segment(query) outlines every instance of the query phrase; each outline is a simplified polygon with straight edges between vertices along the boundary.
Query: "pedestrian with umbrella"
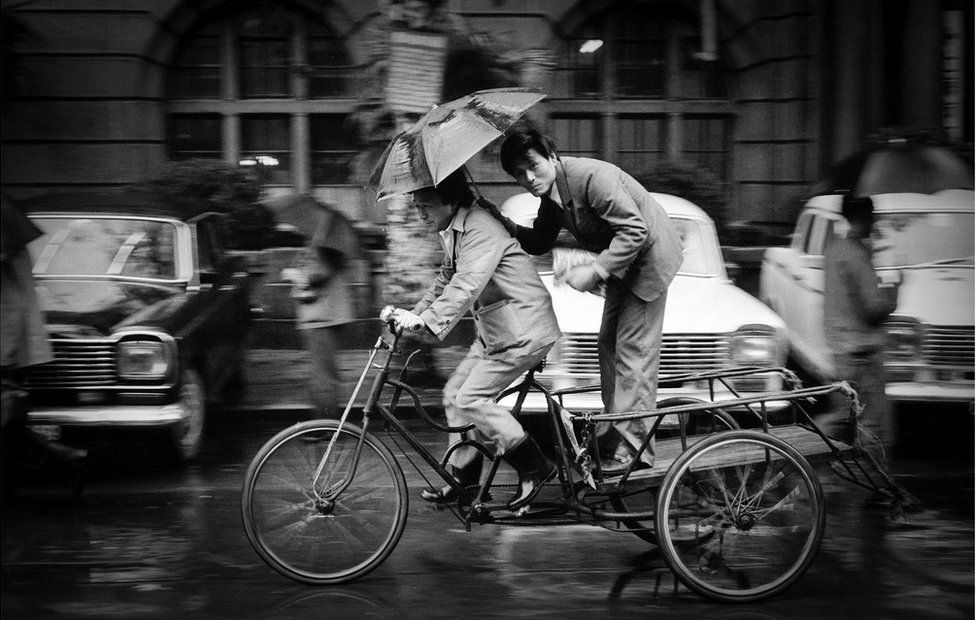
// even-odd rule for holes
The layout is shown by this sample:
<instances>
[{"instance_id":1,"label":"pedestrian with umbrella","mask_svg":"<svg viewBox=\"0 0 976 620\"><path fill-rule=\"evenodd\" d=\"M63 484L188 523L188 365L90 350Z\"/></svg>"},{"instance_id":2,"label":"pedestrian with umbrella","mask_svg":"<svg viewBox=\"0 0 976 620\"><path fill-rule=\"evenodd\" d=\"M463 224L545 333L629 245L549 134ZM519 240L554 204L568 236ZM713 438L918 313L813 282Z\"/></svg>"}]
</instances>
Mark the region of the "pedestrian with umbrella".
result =
<instances>
[{"instance_id":1,"label":"pedestrian with umbrella","mask_svg":"<svg viewBox=\"0 0 976 620\"><path fill-rule=\"evenodd\" d=\"M896 310L901 276L899 270L886 270L882 280L872 262L871 232L874 223L873 204L871 198L844 193L841 213L850 226L845 237L829 236L824 252L824 332L834 357L839 377L852 383L857 390L859 401L863 408L860 415L859 426L870 433L870 447L881 446L873 455L879 465L883 465L885 450L891 446L895 437L894 419L885 394L886 376L884 364L884 348L886 336L882 323ZM847 421L845 427L837 430L839 437L852 443L856 440L852 421Z\"/></svg>"},{"instance_id":2,"label":"pedestrian with umbrella","mask_svg":"<svg viewBox=\"0 0 976 620\"><path fill-rule=\"evenodd\" d=\"M336 207L321 203L309 196L290 196L273 202L270 206L280 223L292 224L308 238L307 245L297 252L289 267L282 270L281 279L291 284L298 327L311 360L312 370L309 385L315 407L315 415L320 418L338 418L346 398L342 387L338 356L344 327L356 320L355 281L364 279L356 273L362 269L363 254L355 228Z\"/></svg>"},{"instance_id":3,"label":"pedestrian with umbrella","mask_svg":"<svg viewBox=\"0 0 976 620\"><path fill-rule=\"evenodd\" d=\"M485 444L517 471L520 485L509 502L511 509L522 511L557 470L508 410L493 399L520 376L540 363L561 335L549 295L529 257L496 219L479 207L460 167L474 154L498 136L542 96L522 89L500 89L478 92L434 109L391 142L374 175L380 198L410 192L419 215L429 231L439 234L445 257L436 278L412 309L394 309L396 327L413 332L426 329L442 341L469 310L474 314L477 336L445 385L443 399L448 424L454 428L474 424L468 440ZM476 447L462 444L451 450L448 460L452 473L464 488L479 483L484 457ZM470 501L471 497L458 497L451 486L423 491L423 499L435 503ZM452 445L461 438L451 437Z\"/></svg>"}]
</instances>

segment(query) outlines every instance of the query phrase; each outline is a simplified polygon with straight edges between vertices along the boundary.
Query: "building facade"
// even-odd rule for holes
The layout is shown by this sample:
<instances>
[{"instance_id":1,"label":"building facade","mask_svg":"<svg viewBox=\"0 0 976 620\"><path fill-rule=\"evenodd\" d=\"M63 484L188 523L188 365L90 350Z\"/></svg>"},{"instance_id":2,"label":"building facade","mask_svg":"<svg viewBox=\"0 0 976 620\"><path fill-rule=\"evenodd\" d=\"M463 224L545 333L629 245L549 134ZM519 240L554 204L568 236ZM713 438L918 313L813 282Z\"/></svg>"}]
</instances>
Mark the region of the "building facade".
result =
<instances>
[{"instance_id":1,"label":"building facade","mask_svg":"<svg viewBox=\"0 0 976 620\"><path fill-rule=\"evenodd\" d=\"M309 193L335 204L357 220L380 222L386 217L363 187L364 145L391 137L371 135L361 119L395 99L415 99L397 114L393 124L408 122L444 82L464 84L465 75L439 73L453 66L451 54L465 54L437 34L457 31L518 69L520 81L549 94L532 116L553 136L562 153L601 157L636 175L666 160L699 165L720 179L727 193L731 219L769 223L792 223L801 199L831 163L856 150L868 136L889 126L935 129L965 152L973 152L973 4L967 0L441 0L439 25L419 16L428 3L405 0L37 0L27 3L4 0L4 11L27 31L15 44L17 88L6 93L2 127L2 191L15 198L41 193L114 187L144 179L167 161L201 157L266 166L272 193ZM470 165L485 194L500 200L516 192L490 149ZM403 44L391 43L397 32L408 34Z\"/></svg>"}]
</instances>

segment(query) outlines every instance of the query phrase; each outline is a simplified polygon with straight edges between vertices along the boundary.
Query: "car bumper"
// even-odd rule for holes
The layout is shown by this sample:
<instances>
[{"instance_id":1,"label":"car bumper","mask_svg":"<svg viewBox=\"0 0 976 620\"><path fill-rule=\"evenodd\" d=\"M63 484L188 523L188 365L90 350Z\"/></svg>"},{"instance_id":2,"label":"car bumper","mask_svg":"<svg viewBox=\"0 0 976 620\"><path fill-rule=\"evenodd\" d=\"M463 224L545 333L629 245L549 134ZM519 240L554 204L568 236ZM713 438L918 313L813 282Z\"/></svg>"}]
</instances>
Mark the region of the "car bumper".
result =
<instances>
[{"instance_id":1,"label":"car bumper","mask_svg":"<svg viewBox=\"0 0 976 620\"><path fill-rule=\"evenodd\" d=\"M974 402L974 385L938 385L914 382L887 383L885 393L890 400L898 402L940 402L944 403L955 402Z\"/></svg>"},{"instance_id":2,"label":"car bumper","mask_svg":"<svg viewBox=\"0 0 976 620\"><path fill-rule=\"evenodd\" d=\"M113 427L117 426L142 427L164 427L177 424L188 416L186 409L178 403L166 405L137 406L131 405L109 406L65 407L37 407L28 412L27 421L29 425L52 425L78 427Z\"/></svg>"}]
</instances>

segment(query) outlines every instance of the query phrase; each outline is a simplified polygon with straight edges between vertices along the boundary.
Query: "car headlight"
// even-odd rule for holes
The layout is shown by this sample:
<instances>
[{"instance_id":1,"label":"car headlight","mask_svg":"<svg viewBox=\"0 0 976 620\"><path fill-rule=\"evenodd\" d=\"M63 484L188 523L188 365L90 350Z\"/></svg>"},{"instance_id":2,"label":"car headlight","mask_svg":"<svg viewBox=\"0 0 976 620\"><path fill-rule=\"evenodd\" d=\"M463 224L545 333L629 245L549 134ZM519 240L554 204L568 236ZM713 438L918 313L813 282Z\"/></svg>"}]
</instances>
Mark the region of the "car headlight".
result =
<instances>
[{"instance_id":1,"label":"car headlight","mask_svg":"<svg viewBox=\"0 0 976 620\"><path fill-rule=\"evenodd\" d=\"M782 366L784 349L776 332L773 328L767 326L749 325L739 329L730 337L730 356L734 364L745 366Z\"/></svg>"},{"instance_id":2,"label":"car headlight","mask_svg":"<svg viewBox=\"0 0 976 620\"><path fill-rule=\"evenodd\" d=\"M167 374L169 367L169 357L165 343L157 340L127 340L118 344L116 352L116 363L118 376L123 379L161 379Z\"/></svg>"},{"instance_id":3,"label":"car headlight","mask_svg":"<svg viewBox=\"0 0 976 620\"><path fill-rule=\"evenodd\" d=\"M886 356L889 361L910 361L920 357L922 338L922 328L917 319L910 317L894 317L885 322L884 327L886 335Z\"/></svg>"}]
</instances>

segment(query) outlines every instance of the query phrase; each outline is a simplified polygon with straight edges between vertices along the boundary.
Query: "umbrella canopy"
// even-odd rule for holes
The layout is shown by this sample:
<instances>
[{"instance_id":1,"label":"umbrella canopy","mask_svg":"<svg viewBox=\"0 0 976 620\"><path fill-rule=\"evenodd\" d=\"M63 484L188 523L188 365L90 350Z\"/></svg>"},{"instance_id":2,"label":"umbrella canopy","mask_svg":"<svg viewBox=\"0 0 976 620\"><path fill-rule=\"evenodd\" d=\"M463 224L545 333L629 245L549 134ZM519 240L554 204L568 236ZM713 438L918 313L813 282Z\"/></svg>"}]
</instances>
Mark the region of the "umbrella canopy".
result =
<instances>
[{"instance_id":1,"label":"umbrella canopy","mask_svg":"<svg viewBox=\"0 0 976 620\"><path fill-rule=\"evenodd\" d=\"M547 95L523 88L501 88L479 91L434 108L413 125L395 137L387 147L374 170L370 184L377 190L377 200L435 185L463 165L475 154L499 136L519 119L528 109Z\"/></svg>"},{"instance_id":2,"label":"umbrella canopy","mask_svg":"<svg viewBox=\"0 0 976 620\"><path fill-rule=\"evenodd\" d=\"M309 245L334 251L349 259L361 258L362 250L358 234L352 224L338 209L324 205L308 195L290 195L271 199L265 203L273 212L277 222L292 225L307 238Z\"/></svg>"},{"instance_id":3,"label":"umbrella canopy","mask_svg":"<svg viewBox=\"0 0 976 620\"><path fill-rule=\"evenodd\" d=\"M947 148L903 140L890 140L862 150L844 159L833 168L827 178L816 186L814 194L826 194L841 191L851 191L854 195L867 196L890 193L918 193L931 194L948 189L973 189L973 169L963 160Z\"/></svg>"}]
</instances>

